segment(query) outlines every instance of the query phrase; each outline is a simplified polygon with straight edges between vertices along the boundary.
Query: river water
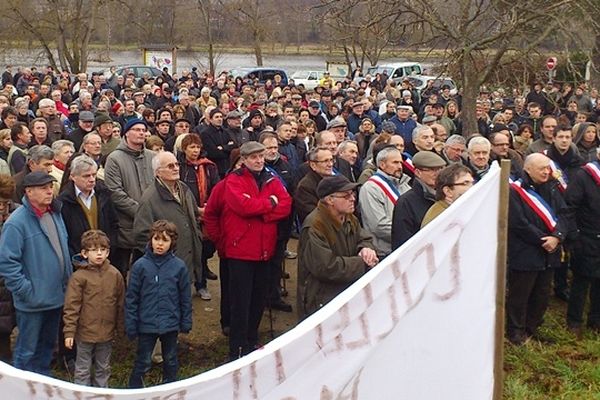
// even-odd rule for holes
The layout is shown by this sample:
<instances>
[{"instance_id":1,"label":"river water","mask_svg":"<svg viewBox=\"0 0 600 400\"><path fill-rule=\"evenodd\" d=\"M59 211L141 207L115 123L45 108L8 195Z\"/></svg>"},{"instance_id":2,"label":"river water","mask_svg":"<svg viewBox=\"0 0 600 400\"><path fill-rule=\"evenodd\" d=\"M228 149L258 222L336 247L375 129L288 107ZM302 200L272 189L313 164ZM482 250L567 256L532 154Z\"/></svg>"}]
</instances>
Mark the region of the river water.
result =
<instances>
[{"instance_id":1,"label":"river water","mask_svg":"<svg viewBox=\"0 0 600 400\"><path fill-rule=\"evenodd\" d=\"M289 73L299 70L325 70L328 57L317 55L263 55L263 64L266 66L279 67L284 69ZM26 67L35 66L40 67L47 64L47 59L41 49L10 49L0 53L0 64ZM88 63L88 72L107 69L111 65L120 66L136 64L142 64L142 50L136 51L111 51L110 55L111 61L100 62L92 60ZM216 71L239 67L250 67L256 65L254 54L219 53L216 58ZM206 53L192 52L186 52L179 50L177 57L177 70L189 69L194 66L202 70L207 69L208 63ZM401 58L382 60L380 63L408 61ZM98 51L92 51L90 59L98 59ZM339 61L340 57L335 59Z\"/></svg>"}]
</instances>

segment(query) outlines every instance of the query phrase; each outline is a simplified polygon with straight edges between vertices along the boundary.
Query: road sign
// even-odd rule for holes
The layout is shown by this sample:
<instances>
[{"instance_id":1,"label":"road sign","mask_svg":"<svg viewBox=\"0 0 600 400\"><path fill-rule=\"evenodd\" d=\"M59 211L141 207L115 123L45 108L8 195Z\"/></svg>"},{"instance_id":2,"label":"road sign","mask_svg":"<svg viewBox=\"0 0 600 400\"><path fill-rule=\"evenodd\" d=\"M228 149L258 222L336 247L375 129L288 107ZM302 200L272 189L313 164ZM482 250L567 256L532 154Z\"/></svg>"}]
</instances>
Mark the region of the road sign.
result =
<instances>
[{"instance_id":1,"label":"road sign","mask_svg":"<svg viewBox=\"0 0 600 400\"><path fill-rule=\"evenodd\" d=\"M554 70L556 68L557 64L557 58L555 57L549 57L546 61L546 68L550 71Z\"/></svg>"}]
</instances>

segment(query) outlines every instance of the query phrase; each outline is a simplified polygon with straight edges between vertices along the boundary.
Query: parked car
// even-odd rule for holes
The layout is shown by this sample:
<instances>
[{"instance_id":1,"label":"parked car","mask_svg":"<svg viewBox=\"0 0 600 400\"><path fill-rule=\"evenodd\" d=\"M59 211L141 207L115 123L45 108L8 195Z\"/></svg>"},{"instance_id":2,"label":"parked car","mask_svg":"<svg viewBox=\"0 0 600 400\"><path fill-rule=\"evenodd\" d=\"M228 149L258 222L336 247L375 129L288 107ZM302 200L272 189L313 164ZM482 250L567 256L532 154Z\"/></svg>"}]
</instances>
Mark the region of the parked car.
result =
<instances>
[{"instance_id":1,"label":"parked car","mask_svg":"<svg viewBox=\"0 0 600 400\"><path fill-rule=\"evenodd\" d=\"M440 91L442 86L447 85L450 87L450 91L451 95L455 95L457 92L457 88L455 82L449 77L438 76L420 75L413 76L409 76L408 79L411 84L415 87L419 93L425 88L429 80L434 80L433 87Z\"/></svg>"},{"instance_id":2,"label":"parked car","mask_svg":"<svg viewBox=\"0 0 600 400\"><path fill-rule=\"evenodd\" d=\"M122 66L116 68L116 74L119 75L125 76L130 73L133 72L137 80L138 79L142 78L144 73L148 73L152 77L159 77L163 72L159 69L154 67L143 65L131 65L129 66ZM107 77L112 76L110 70L107 70L102 73Z\"/></svg>"},{"instance_id":3,"label":"parked car","mask_svg":"<svg viewBox=\"0 0 600 400\"><path fill-rule=\"evenodd\" d=\"M240 77L245 80L258 78L259 83L264 84L268 80L274 81L274 78L277 74L281 76L283 85L287 85L288 81L288 76L285 70L280 68L266 67L241 67L239 68L234 68L229 70L229 74L235 78L239 76Z\"/></svg>"},{"instance_id":4,"label":"parked car","mask_svg":"<svg viewBox=\"0 0 600 400\"><path fill-rule=\"evenodd\" d=\"M323 78L323 76L326 71L318 71L300 70L302 71L297 71L292 74L290 78L294 80L295 85L299 85L301 84L307 89L313 89L319 85L319 81Z\"/></svg>"},{"instance_id":5,"label":"parked car","mask_svg":"<svg viewBox=\"0 0 600 400\"><path fill-rule=\"evenodd\" d=\"M414 62L400 62L398 63L392 63L382 64L377 66L369 67L366 72L366 74L370 75L373 79L377 73L385 73L389 78L393 79L396 83L400 83L403 78L413 75L418 75L422 74L423 70L421 64ZM363 77L359 77L354 80L361 81Z\"/></svg>"}]
</instances>

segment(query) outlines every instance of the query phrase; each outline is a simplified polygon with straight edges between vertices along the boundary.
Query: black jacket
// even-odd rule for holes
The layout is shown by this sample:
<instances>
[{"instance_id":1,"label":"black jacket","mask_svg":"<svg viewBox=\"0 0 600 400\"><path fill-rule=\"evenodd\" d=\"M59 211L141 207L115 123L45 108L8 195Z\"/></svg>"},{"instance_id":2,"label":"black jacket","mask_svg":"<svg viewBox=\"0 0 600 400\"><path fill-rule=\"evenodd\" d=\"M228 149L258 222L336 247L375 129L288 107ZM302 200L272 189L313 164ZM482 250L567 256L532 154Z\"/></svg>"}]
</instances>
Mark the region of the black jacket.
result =
<instances>
[{"instance_id":1,"label":"black jacket","mask_svg":"<svg viewBox=\"0 0 600 400\"><path fill-rule=\"evenodd\" d=\"M77 201L74 184L71 180L57 198L63 203L61 211L68 235L68 245L71 256L79 253L81 249L81 238L84 232L90 229L90 227L82 207ZM116 250L119 225L119 221L114 204L111 199L111 193L102 181L97 181L95 188L95 195L97 200L98 214L98 229L106 233L110 240L111 244L111 250Z\"/></svg>"},{"instance_id":2,"label":"black jacket","mask_svg":"<svg viewBox=\"0 0 600 400\"><path fill-rule=\"evenodd\" d=\"M435 201L435 197L423 189L422 183L418 179L414 179L412 189L400 196L394 207L392 225L392 250L399 247L407 241L420 230L422 221L426 213Z\"/></svg>"},{"instance_id":3,"label":"black jacket","mask_svg":"<svg viewBox=\"0 0 600 400\"><path fill-rule=\"evenodd\" d=\"M550 231L539 216L535 212L521 197L514 188L510 188L508 232L508 265L510 269L521 271L541 271L551 267L556 267L560 265L560 247L552 253L547 253L542 247L542 237L549 236L555 236L563 241L569 231L569 223L568 210L561 194L556 180L552 180L540 185L534 185L526 172L524 171L522 187L526 189L532 189L544 199L557 217L558 221L554 231Z\"/></svg>"},{"instance_id":4,"label":"black jacket","mask_svg":"<svg viewBox=\"0 0 600 400\"><path fill-rule=\"evenodd\" d=\"M600 187L586 170L580 168L572 175L565 194L565 199L570 209L574 214L577 230L570 239L572 250L572 259L571 266L574 271L588 277L600 278Z\"/></svg>"},{"instance_id":5,"label":"black jacket","mask_svg":"<svg viewBox=\"0 0 600 400\"><path fill-rule=\"evenodd\" d=\"M223 178L229 169L230 165L230 154L232 149L236 147L228 132L227 132L221 127L217 127L211 124L201 132L201 136L202 142L208 158L216 164L221 178Z\"/></svg>"}]
</instances>

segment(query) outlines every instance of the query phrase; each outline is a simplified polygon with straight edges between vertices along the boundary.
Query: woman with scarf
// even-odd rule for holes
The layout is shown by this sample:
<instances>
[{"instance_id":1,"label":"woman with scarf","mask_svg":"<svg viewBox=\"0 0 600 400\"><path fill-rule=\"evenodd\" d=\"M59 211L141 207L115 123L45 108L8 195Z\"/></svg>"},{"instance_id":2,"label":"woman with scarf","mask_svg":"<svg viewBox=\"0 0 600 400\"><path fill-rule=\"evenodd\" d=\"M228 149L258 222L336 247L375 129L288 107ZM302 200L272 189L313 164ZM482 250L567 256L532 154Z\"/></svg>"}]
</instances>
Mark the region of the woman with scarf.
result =
<instances>
[{"instance_id":1,"label":"woman with scarf","mask_svg":"<svg viewBox=\"0 0 600 400\"><path fill-rule=\"evenodd\" d=\"M218 170L215 164L203 155L201 138L195 134L188 134L183 139L181 145L182 150L179 154L180 168L180 180L187 184L191 191L196 201L202 230L204 231L202 221L207 200L213 187L219 182L219 175ZM208 269L208 261L215 252L215 245L209 240L202 238L202 277L200 281L196 280L195 282L197 294L204 300L210 300L211 296L206 284L206 279L214 280L218 277Z\"/></svg>"}]
</instances>

